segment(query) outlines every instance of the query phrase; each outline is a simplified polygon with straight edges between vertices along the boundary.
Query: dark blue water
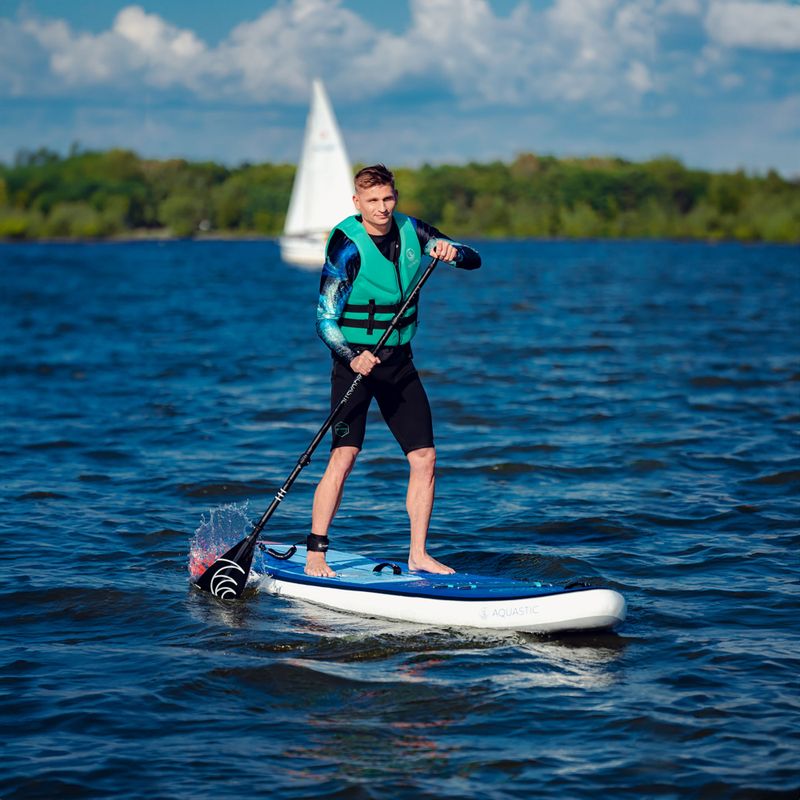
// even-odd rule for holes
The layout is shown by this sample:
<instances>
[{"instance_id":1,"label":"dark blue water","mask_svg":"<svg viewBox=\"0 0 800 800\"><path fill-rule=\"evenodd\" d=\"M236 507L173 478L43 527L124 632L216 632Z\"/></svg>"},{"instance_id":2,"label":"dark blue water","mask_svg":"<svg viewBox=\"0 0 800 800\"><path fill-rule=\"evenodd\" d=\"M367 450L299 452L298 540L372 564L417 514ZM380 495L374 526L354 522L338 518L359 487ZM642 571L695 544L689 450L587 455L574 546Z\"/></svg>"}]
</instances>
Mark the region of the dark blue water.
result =
<instances>
[{"instance_id":1,"label":"dark blue water","mask_svg":"<svg viewBox=\"0 0 800 800\"><path fill-rule=\"evenodd\" d=\"M252 519L261 514L326 415L329 360L313 331L318 276L280 266L275 243L260 242L2 246L2 361L2 607L0 796L5 799L69 797L614 798L796 798L800 789L800 508L800 346L800 249L775 247L654 243L483 243L484 269L476 274L439 269L426 287L416 353L434 409L441 470L431 540L433 553L459 569L556 582L579 579L604 583L626 594L630 617L618 634L555 638L438 629L353 617L262 594L231 608L189 589L185 568L190 537L211 508L248 501ZM339 548L402 560L407 542L404 458L376 417L332 535ZM268 526L271 537L291 542L308 531L311 495L326 460L320 452Z\"/></svg>"}]
</instances>

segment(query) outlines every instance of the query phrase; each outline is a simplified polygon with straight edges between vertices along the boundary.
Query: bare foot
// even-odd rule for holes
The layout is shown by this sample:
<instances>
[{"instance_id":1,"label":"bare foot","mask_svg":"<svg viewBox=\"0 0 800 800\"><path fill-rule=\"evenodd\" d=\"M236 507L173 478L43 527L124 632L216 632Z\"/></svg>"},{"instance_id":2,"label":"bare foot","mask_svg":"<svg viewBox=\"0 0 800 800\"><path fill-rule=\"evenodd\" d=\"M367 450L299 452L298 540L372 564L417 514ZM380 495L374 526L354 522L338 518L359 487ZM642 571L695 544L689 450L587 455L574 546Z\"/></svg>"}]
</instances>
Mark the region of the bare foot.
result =
<instances>
[{"instance_id":1,"label":"bare foot","mask_svg":"<svg viewBox=\"0 0 800 800\"><path fill-rule=\"evenodd\" d=\"M335 577L336 573L327 565L325 558L325 553L311 551L307 553L305 569L304 570L307 575L319 577Z\"/></svg>"},{"instance_id":2,"label":"bare foot","mask_svg":"<svg viewBox=\"0 0 800 800\"><path fill-rule=\"evenodd\" d=\"M408 564L409 570L414 571L427 572L437 574L454 574L455 570L443 564L425 553L421 557L413 558L409 556Z\"/></svg>"}]
</instances>

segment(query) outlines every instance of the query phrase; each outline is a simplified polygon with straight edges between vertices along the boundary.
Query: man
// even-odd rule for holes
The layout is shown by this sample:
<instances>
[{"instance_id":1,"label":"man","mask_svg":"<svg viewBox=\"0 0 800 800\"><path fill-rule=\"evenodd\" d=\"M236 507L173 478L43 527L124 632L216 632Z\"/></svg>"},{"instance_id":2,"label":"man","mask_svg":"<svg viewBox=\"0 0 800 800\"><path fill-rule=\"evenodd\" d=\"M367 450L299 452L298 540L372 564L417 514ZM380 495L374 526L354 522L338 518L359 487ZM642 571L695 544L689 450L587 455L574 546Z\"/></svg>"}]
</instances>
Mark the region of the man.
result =
<instances>
[{"instance_id":1,"label":"man","mask_svg":"<svg viewBox=\"0 0 800 800\"><path fill-rule=\"evenodd\" d=\"M393 174L382 164L364 168L355 176L353 201L357 214L336 225L329 239L321 279L316 331L333 353L331 403L335 407L358 374L366 376L334 425L330 460L315 492L312 513L312 531L307 540L306 574L333 578L335 574L325 561L329 527L340 503L345 482L363 445L367 412L374 396L389 428L407 456L410 470L406 504L412 530L408 569L443 574L455 572L426 553L426 541L434 497L435 451L429 402L413 362L409 343L416 331L417 307L412 304L382 350L373 355L368 348L376 344L418 278L422 253L465 269L478 269L482 260L473 248L451 241L434 227L394 211L398 200Z\"/></svg>"}]
</instances>

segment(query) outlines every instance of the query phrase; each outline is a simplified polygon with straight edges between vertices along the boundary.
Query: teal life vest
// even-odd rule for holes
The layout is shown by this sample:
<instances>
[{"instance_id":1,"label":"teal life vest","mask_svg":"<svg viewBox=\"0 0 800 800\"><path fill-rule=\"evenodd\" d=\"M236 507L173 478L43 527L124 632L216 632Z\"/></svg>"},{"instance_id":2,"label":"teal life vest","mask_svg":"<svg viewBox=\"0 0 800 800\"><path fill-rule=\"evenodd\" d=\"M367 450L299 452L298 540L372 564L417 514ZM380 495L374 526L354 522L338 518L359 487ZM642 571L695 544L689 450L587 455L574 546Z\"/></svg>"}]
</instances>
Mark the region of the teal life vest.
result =
<instances>
[{"instance_id":1,"label":"teal life vest","mask_svg":"<svg viewBox=\"0 0 800 800\"><path fill-rule=\"evenodd\" d=\"M367 345L376 344L401 306L403 300L416 283L416 278L421 266L421 247L413 224L407 216L394 212L400 235L400 251L397 265L383 256L357 217L350 216L334 228L343 232L357 246L361 263L348 300L338 321L345 339L352 344ZM406 312L386 343L387 347L409 343L417 331L417 304L413 303Z\"/></svg>"}]
</instances>

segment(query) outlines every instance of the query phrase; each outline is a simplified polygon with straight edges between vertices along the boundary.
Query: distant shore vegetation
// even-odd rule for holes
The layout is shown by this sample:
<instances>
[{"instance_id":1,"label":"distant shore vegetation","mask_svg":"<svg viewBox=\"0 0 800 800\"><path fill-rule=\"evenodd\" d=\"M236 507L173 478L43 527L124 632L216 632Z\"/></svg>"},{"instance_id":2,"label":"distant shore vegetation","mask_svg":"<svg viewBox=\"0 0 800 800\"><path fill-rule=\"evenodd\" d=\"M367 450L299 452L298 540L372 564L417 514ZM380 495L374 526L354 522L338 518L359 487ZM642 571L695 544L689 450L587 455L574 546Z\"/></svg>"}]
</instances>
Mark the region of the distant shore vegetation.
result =
<instances>
[{"instance_id":1,"label":"distant shore vegetation","mask_svg":"<svg viewBox=\"0 0 800 800\"><path fill-rule=\"evenodd\" d=\"M742 171L717 173L689 168L670 156L636 164L619 158L557 158L526 153L509 163L494 162L396 169L401 210L430 222L452 236L470 238L639 238L800 242L800 181L784 179L773 170L761 176ZM74 146L66 156L46 149L19 152L11 164L0 163L0 236L1 240L88 239L219 236L278 236L282 229L295 171L293 165L265 163L229 167L211 162L145 159L128 150L83 151Z\"/></svg>"}]
</instances>

